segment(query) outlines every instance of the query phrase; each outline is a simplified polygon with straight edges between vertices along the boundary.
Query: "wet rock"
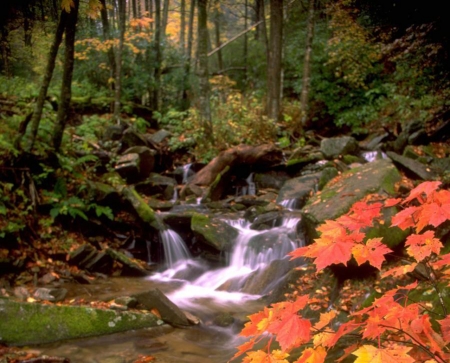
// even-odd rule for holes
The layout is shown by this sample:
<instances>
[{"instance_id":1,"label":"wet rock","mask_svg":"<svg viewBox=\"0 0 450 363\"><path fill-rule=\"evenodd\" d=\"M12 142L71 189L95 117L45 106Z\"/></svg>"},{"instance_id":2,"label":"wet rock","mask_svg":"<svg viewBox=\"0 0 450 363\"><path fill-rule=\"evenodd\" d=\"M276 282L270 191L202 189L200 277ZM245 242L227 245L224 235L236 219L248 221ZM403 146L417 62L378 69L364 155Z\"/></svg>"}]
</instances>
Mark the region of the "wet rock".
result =
<instances>
[{"instance_id":1,"label":"wet rock","mask_svg":"<svg viewBox=\"0 0 450 363\"><path fill-rule=\"evenodd\" d=\"M321 172L309 175L303 176L286 181L281 189L277 198L277 203L280 204L284 201L294 200L296 205L291 207L298 209L302 208L306 202L310 197L317 189L317 185L321 176Z\"/></svg>"},{"instance_id":2,"label":"wet rock","mask_svg":"<svg viewBox=\"0 0 450 363\"><path fill-rule=\"evenodd\" d=\"M330 181L339 174L338 170L334 167L325 167L320 175L320 176L318 184L318 190L322 190L329 181Z\"/></svg>"},{"instance_id":3,"label":"wet rock","mask_svg":"<svg viewBox=\"0 0 450 363\"><path fill-rule=\"evenodd\" d=\"M185 314L169 299L159 289L155 288L146 292L140 293L133 296L139 303L149 310L156 309L159 313L162 319L166 322L172 325L182 327L189 326L190 324Z\"/></svg>"},{"instance_id":4,"label":"wet rock","mask_svg":"<svg viewBox=\"0 0 450 363\"><path fill-rule=\"evenodd\" d=\"M40 278L39 277L39 282L45 285L47 285L57 280L57 278L54 274L50 273L48 273L46 274Z\"/></svg>"},{"instance_id":5,"label":"wet rock","mask_svg":"<svg viewBox=\"0 0 450 363\"><path fill-rule=\"evenodd\" d=\"M117 162L115 169L119 174L122 177L130 183L135 183L148 177L153 170L155 163L155 151L143 146L136 146L127 149Z\"/></svg>"},{"instance_id":6,"label":"wet rock","mask_svg":"<svg viewBox=\"0 0 450 363\"><path fill-rule=\"evenodd\" d=\"M213 323L215 325L222 327L226 327L230 326L234 323L235 319L230 313L221 313L214 318Z\"/></svg>"},{"instance_id":7,"label":"wet rock","mask_svg":"<svg viewBox=\"0 0 450 363\"><path fill-rule=\"evenodd\" d=\"M147 135L148 139L150 139L152 143L159 144L163 142L163 141L171 136L171 133L168 131L164 129L161 129L156 132L150 135Z\"/></svg>"},{"instance_id":8,"label":"wet rock","mask_svg":"<svg viewBox=\"0 0 450 363\"><path fill-rule=\"evenodd\" d=\"M45 288L39 288L34 291L33 297L37 300L46 301L56 302L64 300L66 296L68 291L66 289L62 288L55 289Z\"/></svg>"},{"instance_id":9,"label":"wet rock","mask_svg":"<svg viewBox=\"0 0 450 363\"><path fill-rule=\"evenodd\" d=\"M324 138L321 142L320 150L327 159L332 159L348 154L355 154L359 151L359 146L354 138L350 136L342 136L344 137L328 138Z\"/></svg>"},{"instance_id":10,"label":"wet rock","mask_svg":"<svg viewBox=\"0 0 450 363\"><path fill-rule=\"evenodd\" d=\"M387 153L388 157L394 161L394 163L404 170L406 173L415 178L418 178L424 180L432 180L436 178L437 174L431 167L409 158L400 155L393 152L388 151Z\"/></svg>"},{"instance_id":11,"label":"wet rock","mask_svg":"<svg viewBox=\"0 0 450 363\"><path fill-rule=\"evenodd\" d=\"M20 303L8 299L0 298L0 329L1 333L0 342L9 345L17 345L40 344L85 337L95 336L142 328L157 326L162 323L157 317L150 313L145 314L129 312L120 312L107 309L95 309L90 307L53 305L34 303Z\"/></svg>"},{"instance_id":12,"label":"wet rock","mask_svg":"<svg viewBox=\"0 0 450 363\"><path fill-rule=\"evenodd\" d=\"M102 140L105 142L108 141L117 141L121 139L126 126L122 125L109 125L105 130L103 134Z\"/></svg>"},{"instance_id":13,"label":"wet rock","mask_svg":"<svg viewBox=\"0 0 450 363\"><path fill-rule=\"evenodd\" d=\"M236 238L238 234L238 231L222 220L216 218L212 218L206 215L195 213L191 220L191 228L197 238L202 242L213 247L219 251L228 251L230 248L232 243Z\"/></svg>"},{"instance_id":14,"label":"wet rock","mask_svg":"<svg viewBox=\"0 0 450 363\"><path fill-rule=\"evenodd\" d=\"M123 133L123 135L121 139L121 147L119 153L123 153L123 151L135 146L148 146L148 144L143 135L142 135L136 131L131 128L127 128Z\"/></svg>"}]
</instances>

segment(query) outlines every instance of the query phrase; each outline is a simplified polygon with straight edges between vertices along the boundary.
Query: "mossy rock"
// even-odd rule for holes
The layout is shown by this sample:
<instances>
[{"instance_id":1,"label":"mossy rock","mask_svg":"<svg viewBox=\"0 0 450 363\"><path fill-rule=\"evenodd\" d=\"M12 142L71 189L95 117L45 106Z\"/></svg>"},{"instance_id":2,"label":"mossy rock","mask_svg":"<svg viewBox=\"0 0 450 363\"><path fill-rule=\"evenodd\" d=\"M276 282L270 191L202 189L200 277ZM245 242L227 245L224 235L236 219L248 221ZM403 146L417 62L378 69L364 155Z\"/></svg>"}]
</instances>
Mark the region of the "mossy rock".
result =
<instances>
[{"instance_id":1,"label":"mossy rock","mask_svg":"<svg viewBox=\"0 0 450 363\"><path fill-rule=\"evenodd\" d=\"M63 306L16 302L8 299L0 298L0 342L9 345L21 346L31 344L41 344L71 339L103 335L143 328L154 327L164 323L151 313L120 312L115 310L76 306Z\"/></svg>"},{"instance_id":2,"label":"mossy rock","mask_svg":"<svg viewBox=\"0 0 450 363\"><path fill-rule=\"evenodd\" d=\"M229 250L233 241L238 237L238 231L222 220L198 213L193 215L191 222L191 229L199 240L213 247L219 251Z\"/></svg>"}]
</instances>

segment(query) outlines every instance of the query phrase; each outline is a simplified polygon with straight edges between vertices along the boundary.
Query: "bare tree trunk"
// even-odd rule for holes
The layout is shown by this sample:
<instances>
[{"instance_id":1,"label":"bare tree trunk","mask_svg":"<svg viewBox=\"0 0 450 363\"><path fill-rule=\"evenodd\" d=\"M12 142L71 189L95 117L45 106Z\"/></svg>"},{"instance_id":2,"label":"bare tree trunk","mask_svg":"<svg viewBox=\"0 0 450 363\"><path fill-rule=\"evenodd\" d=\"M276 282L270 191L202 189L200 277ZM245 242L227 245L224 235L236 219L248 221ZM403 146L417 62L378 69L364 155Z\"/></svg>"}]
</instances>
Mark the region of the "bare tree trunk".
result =
<instances>
[{"instance_id":1,"label":"bare tree trunk","mask_svg":"<svg viewBox=\"0 0 450 363\"><path fill-rule=\"evenodd\" d=\"M131 2L132 8L133 19L134 17L135 19L139 17L138 12L136 0L132 0Z\"/></svg>"},{"instance_id":2,"label":"bare tree trunk","mask_svg":"<svg viewBox=\"0 0 450 363\"><path fill-rule=\"evenodd\" d=\"M161 37L163 41L165 41L167 24L168 24L168 16L170 3L169 0L164 0L163 9L162 19L161 28Z\"/></svg>"},{"instance_id":3,"label":"bare tree trunk","mask_svg":"<svg viewBox=\"0 0 450 363\"><path fill-rule=\"evenodd\" d=\"M248 34L246 33L245 32L244 43L243 55L244 59L244 66L245 70L244 71L244 92L246 91L248 80L247 65L248 67ZM245 8L244 15L244 28L247 29L248 25L248 0L245 0L245 5L244 3Z\"/></svg>"},{"instance_id":4,"label":"bare tree trunk","mask_svg":"<svg viewBox=\"0 0 450 363\"><path fill-rule=\"evenodd\" d=\"M63 35L68 19L68 14L63 9L60 14L59 20L55 34L55 36L49 52L45 73L41 85L40 90L34 109L32 117L30 121L31 128L30 131L30 138L28 143L24 149L29 153L33 148L42 115L43 108L55 66L58 50L62 41ZM17 139L17 145L20 145L20 139Z\"/></svg>"},{"instance_id":5,"label":"bare tree trunk","mask_svg":"<svg viewBox=\"0 0 450 363\"><path fill-rule=\"evenodd\" d=\"M109 23L108 14L106 6L106 0L99 0L102 5L101 14L101 18L103 30L103 37L105 41L111 40L111 35ZM115 73L116 67L114 51L111 46L108 50L107 54L109 62L110 72L110 78L115 80ZM115 89L113 83L111 83L111 89ZM111 110L112 112L115 106L111 105Z\"/></svg>"},{"instance_id":6,"label":"bare tree trunk","mask_svg":"<svg viewBox=\"0 0 450 363\"><path fill-rule=\"evenodd\" d=\"M268 99L267 104L268 118L276 122L279 119L281 110L281 101L280 97L281 91L281 80L282 58L282 36L283 14L283 0L271 0L270 3L271 14L270 25L270 39L268 73L268 80L267 84L268 90Z\"/></svg>"},{"instance_id":7,"label":"bare tree trunk","mask_svg":"<svg viewBox=\"0 0 450 363\"><path fill-rule=\"evenodd\" d=\"M187 92L189 87L189 78L191 70L192 47L193 45L193 27L195 14L196 2L195 0L191 0L189 18L188 33L186 54L185 58L184 69L182 96L181 107L182 110L187 110L190 106Z\"/></svg>"},{"instance_id":8,"label":"bare tree trunk","mask_svg":"<svg viewBox=\"0 0 450 363\"><path fill-rule=\"evenodd\" d=\"M186 0L181 0L180 5L180 37L179 42L180 40L180 49L182 53L183 55L185 51L185 33L186 23L185 19L186 7Z\"/></svg>"},{"instance_id":9,"label":"bare tree trunk","mask_svg":"<svg viewBox=\"0 0 450 363\"><path fill-rule=\"evenodd\" d=\"M161 74L162 52L161 47L162 35L162 31L161 27L162 23L161 18L161 5L160 0L155 0L155 7L154 12L155 16L154 51L155 56L154 73L154 87L152 91L151 102L151 106L153 110L158 110L159 98L161 78Z\"/></svg>"},{"instance_id":10,"label":"bare tree trunk","mask_svg":"<svg viewBox=\"0 0 450 363\"><path fill-rule=\"evenodd\" d=\"M219 51L217 52L218 58L218 66L219 72L223 70L223 61L222 52L220 46L221 46L220 23L220 1L216 0L216 2L214 6L214 19L216 48L219 48Z\"/></svg>"},{"instance_id":11,"label":"bare tree trunk","mask_svg":"<svg viewBox=\"0 0 450 363\"><path fill-rule=\"evenodd\" d=\"M198 0L198 61L199 93L199 111L204 134L206 139L212 142L214 141L213 133L212 120L210 104L210 90L209 81L208 58L208 40L207 17L207 0Z\"/></svg>"},{"instance_id":12,"label":"bare tree trunk","mask_svg":"<svg viewBox=\"0 0 450 363\"><path fill-rule=\"evenodd\" d=\"M65 33L65 51L63 76L61 88L60 103L58 109L57 117L53 133L53 146L55 151L59 150L62 140L64 130L68 116L71 99L71 90L73 70L74 63L75 43L76 28L78 16L79 0L73 0L73 7L68 15L67 23Z\"/></svg>"},{"instance_id":13,"label":"bare tree trunk","mask_svg":"<svg viewBox=\"0 0 450 363\"><path fill-rule=\"evenodd\" d=\"M119 22L119 44L116 50L116 56L115 60L116 64L115 79L115 86L114 109L114 119L116 122L120 122L121 100L122 76L122 63L123 47L125 31L126 23L126 0L119 0L118 6Z\"/></svg>"},{"instance_id":14,"label":"bare tree trunk","mask_svg":"<svg viewBox=\"0 0 450 363\"><path fill-rule=\"evenodd\" d=\"M308 100L310 83L311 61L312 46L314 33L314 14L315 10L314 5L315 0L309 0L309 8L307 24L307 32L304 62L303 75L302 84L302 88L300 100L301 114L302 114L301 121L301 127L305 128L307 121Z\"/></svg>"}]
</instances>

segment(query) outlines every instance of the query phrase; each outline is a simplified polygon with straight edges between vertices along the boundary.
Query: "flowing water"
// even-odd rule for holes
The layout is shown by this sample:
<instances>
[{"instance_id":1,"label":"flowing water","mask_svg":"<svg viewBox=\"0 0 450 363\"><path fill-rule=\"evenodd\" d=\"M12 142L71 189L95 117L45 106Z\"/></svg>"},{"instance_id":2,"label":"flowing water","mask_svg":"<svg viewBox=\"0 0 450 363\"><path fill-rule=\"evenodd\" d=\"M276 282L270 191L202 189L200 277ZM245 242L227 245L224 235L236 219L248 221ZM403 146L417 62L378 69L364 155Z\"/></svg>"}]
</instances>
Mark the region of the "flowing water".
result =
<instances>
[{"instance_id":1,"label":"flowing water","mask_svg":"<svg viewBox=\"0 0 450 363\"><path fill-rule=\"evenodd\" d=\"M133 362L141 355L153 355L157 362L225 363L236 353L236 346L244 341L238 334L245 322L246 316L259 310L265 305L261 296L272 289L287 269L274 269L272 263L286 259L286 254L303 244L295 231L300 218L287 217L270 229L254 231L247 221L240 219L226 221L238 230L239 234L227 259L226 265L220 268L213 269L208 263L199 259L192 258L184 241L175 231L168 229L159 234L165 251L165 264L161 271L147 278L127 279L123 278L109 279L99 286L77 287L78 291L70 289L72 294L94 300L99 299L106 300L147 290L156 287L163 291L178 306L201 319L201 324L184 329L177 329L167 326L61 343L38 348L43 354L68 357L72 363L124 363ZM255 287L250 281L249 276L264 276L264 271L269 271L270 279ZM221 327L216 319L225 316L232 321L225 327ZM288 266L288 261L277 264L283 266Z\"/></svg>"}]
</instances>

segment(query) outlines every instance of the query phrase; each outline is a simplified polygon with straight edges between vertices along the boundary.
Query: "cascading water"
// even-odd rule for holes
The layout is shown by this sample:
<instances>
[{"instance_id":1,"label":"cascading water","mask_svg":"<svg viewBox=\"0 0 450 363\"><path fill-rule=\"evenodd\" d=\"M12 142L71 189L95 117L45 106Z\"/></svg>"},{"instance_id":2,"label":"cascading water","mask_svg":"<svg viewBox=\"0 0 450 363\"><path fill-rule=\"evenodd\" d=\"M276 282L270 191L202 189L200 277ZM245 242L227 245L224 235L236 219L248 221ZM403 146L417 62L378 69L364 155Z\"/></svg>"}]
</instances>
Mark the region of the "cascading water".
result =
<instances>
[{"instance_id":1,"label":"cascading water","mask_svg":"<svg viewBox=\"0 0 450 363\"><path fill-rule=\"evenodd\" d=\"M227 221L230 225L238 230L239 234L235 242L226 267L213 270L209 270L204 262L192 259L189 255L187 248L182 240L174 231L168 230L161 233L165 247L168 269L162 273L154 275L151 279L166 281L172 279L183 280L183 286L167 295L179 306L197 311L204 308L201 299L214 300L215 306L234 302L238 303L244 300L252 300L260 297L261 292L249 294L241 290L247 283L249 277L270 267L271 263L285 259L289 252L303 245L303 241L298 238L296 232L296 226L299 221L298 217L283 218L279 226L264 230L254 230L250 228L250 223L242 219ZM282 276L276 276L276 269L271 269L271 282ZM197 273L191 274L188 269L195 269ZM183 277L186 276L197 276L191 279ZM283 266L289 263L283 261ZM286 273L285 269L279 273ZM184 273L179 272L184 269Z\"/></svg>"}]
</instances>

